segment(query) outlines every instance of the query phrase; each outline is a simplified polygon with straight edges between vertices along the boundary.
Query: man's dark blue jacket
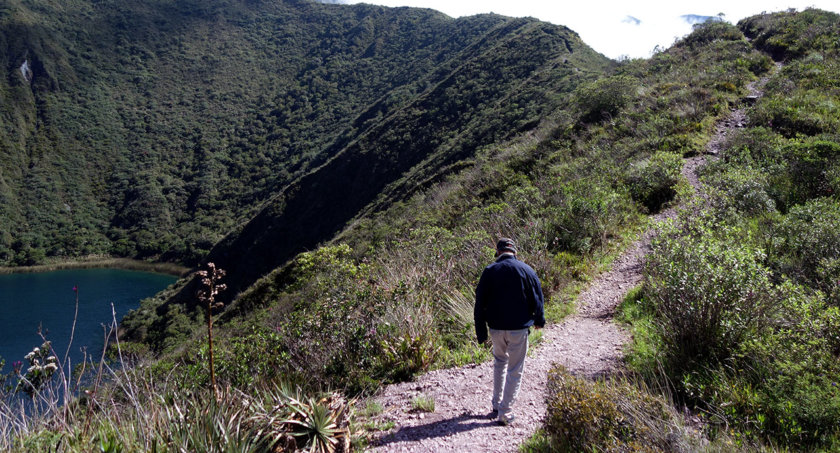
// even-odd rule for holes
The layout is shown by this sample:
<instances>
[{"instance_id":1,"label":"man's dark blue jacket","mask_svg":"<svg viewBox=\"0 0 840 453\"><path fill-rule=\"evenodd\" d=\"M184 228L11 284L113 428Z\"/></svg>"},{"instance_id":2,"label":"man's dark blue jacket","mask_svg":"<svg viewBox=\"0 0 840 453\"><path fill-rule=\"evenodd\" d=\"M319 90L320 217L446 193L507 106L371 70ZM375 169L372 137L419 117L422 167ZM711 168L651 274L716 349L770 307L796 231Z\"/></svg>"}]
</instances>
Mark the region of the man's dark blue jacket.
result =
<instances>
[{"instance_id":1,"label":"man's dark blue jacket","mask_svg":"<svg viewBox=\"0 0 840 453\"><path fill-rule=\"evenodd\" d=\"M476 299L474 315L477 339L479 343L486 342L488 334L487 327L498 330L515 330L527 328L531 326L543 327L545 323L543 308L544 302L540 281L533 269L510 254L502 254L496 261L485 268L476 289Z\"/></svg>"}]
</instances>

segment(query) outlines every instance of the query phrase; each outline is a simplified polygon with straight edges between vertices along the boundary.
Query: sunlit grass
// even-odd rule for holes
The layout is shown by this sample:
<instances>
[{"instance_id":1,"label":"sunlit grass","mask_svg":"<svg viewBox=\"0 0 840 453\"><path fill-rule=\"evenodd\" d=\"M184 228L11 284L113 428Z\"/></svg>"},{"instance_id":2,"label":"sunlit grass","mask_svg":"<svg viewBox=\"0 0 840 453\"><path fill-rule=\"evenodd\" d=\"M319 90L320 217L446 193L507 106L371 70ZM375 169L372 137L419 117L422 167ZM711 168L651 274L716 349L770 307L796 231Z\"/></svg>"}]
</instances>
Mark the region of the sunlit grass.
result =
<instances>
[{"instance_id":1,"label":"sunlit grass","mask_svg":"<svg viewBox=\"0 0 840 453\"><path fill-rule=\"evenodd\" d=\"M429 395L421 394L413 398L411 402L412 410L423 412L428 412L430 413L435 411L435 401L433 397Z\"/></svg>"}]
</instances>

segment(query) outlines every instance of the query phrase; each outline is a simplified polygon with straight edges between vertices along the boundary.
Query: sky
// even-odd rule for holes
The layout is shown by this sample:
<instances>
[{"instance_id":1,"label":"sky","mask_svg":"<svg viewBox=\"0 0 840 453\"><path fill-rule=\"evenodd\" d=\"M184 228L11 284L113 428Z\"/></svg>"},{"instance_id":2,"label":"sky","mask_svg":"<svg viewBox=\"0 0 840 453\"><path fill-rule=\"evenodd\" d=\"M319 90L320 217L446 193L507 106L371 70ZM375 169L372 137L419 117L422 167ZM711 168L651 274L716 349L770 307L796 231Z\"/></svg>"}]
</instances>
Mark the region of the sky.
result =
<instances>
[{"instance_id":1,"label":"sky","mask_svg":"<svg viewBox=\"0 0 840 453\"><path fill-rule=\"evenodd\" d=\"M581 0L366 0L362 2L388 6L409 6L435 9L453 17L458 17L490 12L513 17L534 17L543 21L566 26L577 32L586 43L597 51L611 58L648 58L656 46L669 47L677 39L691 32L693 16L717 16L722 13L723 19L734 24L740 19L764 12L784 11L790 8L803 9L813 7L840 13L840 0L721 0L683 1ZM363 3L357 0L321 0L332 3Z\"/></svg>"}]
</instances>

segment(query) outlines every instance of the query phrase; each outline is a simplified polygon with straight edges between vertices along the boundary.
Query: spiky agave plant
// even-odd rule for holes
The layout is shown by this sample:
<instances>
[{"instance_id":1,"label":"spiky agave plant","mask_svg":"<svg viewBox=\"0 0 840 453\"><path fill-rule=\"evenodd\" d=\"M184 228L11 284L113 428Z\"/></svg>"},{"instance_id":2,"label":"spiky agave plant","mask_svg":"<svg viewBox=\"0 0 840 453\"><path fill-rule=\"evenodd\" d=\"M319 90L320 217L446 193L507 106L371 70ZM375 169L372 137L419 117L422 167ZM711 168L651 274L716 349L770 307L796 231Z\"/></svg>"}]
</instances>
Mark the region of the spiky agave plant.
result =
<instances>
[{"instance_id":1,"label":"spiky agave plant","mask_svg":"<svg viewBox=\"0 0 840 453\"><path fill-rule=\"evenodd\" d=\"M342 447L341 441L348 438L345 428L340 427L345 408L338 412L334 412L323 400L316 402L310 399L307 404L293 407L296 413L294 418L290 418L287 422L297 427L291 434L296 437L308 440L309 450L313 453L332 453L338 451L347 451Z\"/></svg>"},{"instance_id":2,"label":"spiky agave plant","mask_svg":"<svg viewBox=\"0 0 840 453\"><path fill-rule=\"evenodd\" d=\"M344 397L336 392L317 401L311 398L302 399L298 390L285 385L277 385L271 392L271 406L251 418L252 423L260 426L260 434L271 438L275 448L292 451L297 450L299 445L313 453L333 453L350 451L349 409L350 405Z\"/></svg>"}]
</instances>

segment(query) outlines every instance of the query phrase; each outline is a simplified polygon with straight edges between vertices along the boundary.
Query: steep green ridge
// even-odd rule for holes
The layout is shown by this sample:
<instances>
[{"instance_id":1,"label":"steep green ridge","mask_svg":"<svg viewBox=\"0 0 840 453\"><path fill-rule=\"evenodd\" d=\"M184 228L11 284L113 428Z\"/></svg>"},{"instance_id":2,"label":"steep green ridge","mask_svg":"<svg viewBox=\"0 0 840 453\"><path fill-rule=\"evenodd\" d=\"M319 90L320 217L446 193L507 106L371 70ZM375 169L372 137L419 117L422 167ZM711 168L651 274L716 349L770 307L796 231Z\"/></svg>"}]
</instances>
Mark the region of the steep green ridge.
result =
<instances>
[{"instance_id":1,"label":"steep green ridge","mask_svg":"<svg viewBox=\"0 0 840 453\"><path fill-rule=\"evenodd\" d=\"M677 196L687 196L678 176L682 156L703 152L719 121L735 107L748 108L750 123L726 143L720 161L709 165L703 176L712 191L712 206L691 205L656 243L645 272L645 282L624 307L638 325L631 367L659 386L665 372L676 400L703 415L710 436L723 451L770 441L795 449L833 448L837 443L838 322L837 153L837 42L838 15L811 10L801 13L756 16L736 26L723 23L704 24L674 46L645 61L627 61L611 75L575 88L536 130L505 143L481 149L462 168L378 212L365 211L331 244L301 255L251 286L219 319L223 336L219 362L229 382L248 386L256 376L279 375L318 387L339 387L355 393L435 367L481 361L487 352L475 347L470 324L471 290L498 234L510 234L519 240L524 257L543 278L552 316L559 317L579 285L622 236L640 223L640 215L657 210ZM192 376L206 375L202 340L182 343L170 339L190 337L187 318L178 308L170 307L147 339L154 346L176 351ZM627 402L608 401L594 385L590 401L567 400L559 393L547 426L556 447L570 441L557 426L589 422L561 408L592 404L591 411L613 411L619 421L627 404L650 405L646 390ZM642 432L658 445L672 445L669 432L647 431L642 422L631 431L611 430L609 420L592 428L604 445L634 445ZM764 96L753 105L746 85L762 76L770 77ZM771 56L783 60L784 68L775 74ZM569 451L590 448L583 443Z\"/></svg>"},{"instance_id":2,"label":"steep green ridge","mask_svg":"<svg viewBox=\"0 0 840 453\"><path fill-rule=\"evenodd\" d=\"M239 385L272 373L319 385L337 386L359 391L433 367L481 360L483 352L474 346L471 326L472 291L481 270L491 257L494 238L502 234L514 236L520 244L524 259L535 267L544 282L550 314L557 319L570 309L569 302L580 286L622 239L642 223L644 214L659 210L680 192L681 156L701 152L717 120L746 93L746 84L773 67L770 58L752 48L736 28L723 24L700 30L679 47L648 62L628 62L618 68L619 73L586 82L569 91L563 69L538 72L535 85L551 102L537 128L506 141L481 147L456 166L418 166L386 189L327 245L299 255L247 288L221 315L226 342L219 357L227 379ZM349 163L341 159L356 152L352 145L329 162L299 181L307 186L288 199L278 198L237 234L222 242L209 258L232 272L229 282L239 290L242 265L269 249L273 255L284 249L289 227L272 219L302 218L318 200L307 198L307 192L329 195L331 187L316 186L318 173L339 174ZM154 350L172 352L187 361L192 373L202 375L202 362L191 359L206 354L201 342L183 341L195 335L191 327L205 318L204 310L194 310L193 289L186 285L177 297L146 302L123 322L128 332ZM376 169L352 167L351 176L360 172L374 184L380 177ZM455 153L441 152L426 155L441 162L465 156ZM334 197L341 202L330 209L343 210L341 197L355 181L351 179ZM407 134L423 133L423 128L411 123ZM429 181L412 192L406 189L417 181ZM260 358L254 361L237 361L242 354ZM413 148L407 140L403 148L411 159ZM225 260L221 250L242 261ZM401 115L385 126L400 125ZM381 210L379 202L393 200Z\"/></svg>"},{"instance_id":3,"label":"steep green ridge","mask_svg":"<svg viewBox=\"0 0 840 453\"><path fill-rule=\"evenodd\" d=\"M423 80L429 87L394 108L378 102L352 122L351 133L340 135L323 154L331 156L322 164L285 187L277 196L267 202L257 215L217 244L207 259L226 270L228 290L219 296L228 303L258 279L285 264L297 254L330 240L353 218L363 218L413 194L459 168L480 149L536 127L542 117L560 107L565 96L581 83L601 76L611 63L582 43L577 35L567 29L531 20L505 20L458 54L451 65L442 67ZM193 279L162 305L146 306L129 316L125 323L132 338L142 339L148 334L159 339L169 323L171 304L184 304L187 312L193 312L195 284Z\"/></svg>"},{"instance_id":4,"label":"steep green ridge","mask_svg":"<svg viewBox=\"0 0 840 453\"><path fill-rule=\"evenodd\" d=\"M265 200L354 142L387 119L446 78L465 61L492 48L495 41L522 28L526 23L492 15L454 20L433 11L366 6L342 7L306 1L255 2L235 1L52 2L12 0L0 11L0 55L6 75L1 82L0 185L0 262L7 264L34 264L46 257L102 253L194 263L233 227L255 214ZM475 104L497 100L481 86L457 87ZM518 75L514 66L525 63L521 56L496 63ZM528 121L537 109L511 116L515 121ZM607 61L599 56L595 66L603 67Z\"/></svg>"},{"instance_id":5,"label":"steep green ridge","mask_svg":"<svg viewBox=\"0 0 840 453\"><path fill-rule=\"evenodd\" d=\"M365 131L323 165L290 185L241 230L231 235L215 247L208 259L227 269L231 293L235 294L298 253L315 247L318 243L331 238L366 206L379 198L378 206L385 207L395 197L399 199L417 189L416 185L453 165L473 156L476 149L507 138L536 125L542 115L557 107L548 97L568 91L588 77L582 70L596 74L605 64L573 34L551 25L522 20L494 29L481 43L461 54L459 65L414 100ZM412 172L411 178L383 192L386 187L406 174Z\"/></svg>"},{"instance_id":6,"label":"steep green ridge","mask_svg":"<svg viewBox=\"0 0 840 453\"><path fill-rule=\"evenodd\" d=\"M702 416L710 451L835 451L840 443L840 360L840 216L838 166L838 40L840 16L811 10L754 16L735 26L719 22L700 24L693 33L648 60L627 61L605 69L602 59L574 61L589 54L563 29L531 21L484 17L492 23L449 62L393 105L385 97L360 109L350 135L336 136L252 218L218 244L210 257L232 268L233 302L213 314L195 306L187 280L171 293L146 301L123 325L138 342L121 342L121 358L144 366L122 368L110 395L105 387L53 414L65 419L28 420L9 429L11 449L88 451L93 442L103 450L208 450L221 439L238 451L308 448L352 437L338 394L309 399L278 383L292 382L311 394L326 390L358 396L434 368L489 360L488 349L473 344L472 291L498 234L511 235L544 282L549 320L556 321L571 310L576 292L646 224L646 215L692 196L680 176L683 157L703 153L719 122L735 108L747 108L749 123L725 142L718 160L703 171L712 204L690 203L655 243L644 272L644 284L630 292L621 310L635 332L628 364L635 373L628 381L591 383L554 372L544 433L530 446L538 451L679 449L683 444L680 414L687 408ZM206 331L195 327L214 315L214 369L224 394L209 392L210 363ZM312 241L311 250L296 255L293 246L274 244L289 237ZM762 99L749 98L748 84L769 77ZM498 61L526 59L519 44L543 60L498 67ZM321 212L309 192L343 202ZM249 285L248 257L268 273ZM289 224L306 218L311 238ZM353 197L364 181L380 191ZM470 97L486 89L491 108ZM667 398L651 397L651 387L669 389ZM382 425L357 421L355 429L377 430ZM354 437L355 447L364 449L364 434ZM371 406L356 415L376 413ZM471 85L473 80L501 82Z\"/></svg>"},{"instance_id":7,"label":"steep green ridge","mask_svg":"<svg viewBox=\"0 0 840 453\"><path fill-rule=\"evenodd\" d=\"M840 338L837 334L840 323L840 222L840 167L836 161L840 154L840 83L840 16L822 10L755 15L740 22L737 26L756 48L768 53L782 65L769 75L761 97L745 107L749 122L727 136L718 159L706 166L701 178L710 194L711 206L695 208L683 213L655 242L646 267L643 287L625 305L625 313L634 321L635 343L630 359L631 366L654 382L661 382L663 373L672 384L675 398L700 412L707 422L710 434L724 440L724 451L741 445L746 449L768 443L790 451L836 451L840 442L840 395L837 390L840 379Z\"/></svg>"}]
</instances>

